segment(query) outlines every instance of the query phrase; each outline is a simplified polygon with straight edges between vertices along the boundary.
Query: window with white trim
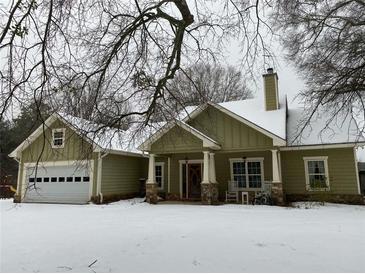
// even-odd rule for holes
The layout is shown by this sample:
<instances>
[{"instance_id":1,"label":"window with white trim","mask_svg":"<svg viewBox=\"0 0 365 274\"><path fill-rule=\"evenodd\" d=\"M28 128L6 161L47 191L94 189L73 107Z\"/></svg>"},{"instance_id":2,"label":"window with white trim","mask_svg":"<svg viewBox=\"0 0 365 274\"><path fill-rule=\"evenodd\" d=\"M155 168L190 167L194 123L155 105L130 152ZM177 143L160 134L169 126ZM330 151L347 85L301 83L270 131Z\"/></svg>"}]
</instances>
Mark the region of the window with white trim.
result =
<instances>
[{"instance_id":1,"label":"window with white trim","mask_svg":"<svg viewBox=\"0 0 365 274\"><path fill-rule=\"evenodd\" d=\"M163 189L164 183L164 163L162 162L156 162L155 165L155 180L159 188Z\"/></svg>"},{"instance_id":2,"label":"window with white trim","mask_svg":"<svg viewBox=\"0 0 365 274\"><path fill-rule=\"evenodd\" d=\"M304 157L306 178L306 186L307 190L314 191L329 190L329 182L327 157L323 156L320 157Z\"/></svg>"},{"instance_id":3,"label":"window with white trim","mask_svg":"<svg viewBox=\"0 0 365 274\"><path fill-rule=\"evenodd\" d=\"M52 147L55 148L62 148L64 147L65 135L65 128L61 128L59 129L53 129L52 132Z\"/></svg>"},{"instance_id":4,"label":"window with white trim","mask_svg":"<svg viewBox=\"0 0 365 274\"><path fill-rule=\"evenodd\" d=\"M243 189L250 189L250 188L254 189L261 188L262 182L264 177L263 172L263 159L247 158L249 159L230 159L231 167L231 180L237 183L237 187Z\"/></svg>"}]
</instances>

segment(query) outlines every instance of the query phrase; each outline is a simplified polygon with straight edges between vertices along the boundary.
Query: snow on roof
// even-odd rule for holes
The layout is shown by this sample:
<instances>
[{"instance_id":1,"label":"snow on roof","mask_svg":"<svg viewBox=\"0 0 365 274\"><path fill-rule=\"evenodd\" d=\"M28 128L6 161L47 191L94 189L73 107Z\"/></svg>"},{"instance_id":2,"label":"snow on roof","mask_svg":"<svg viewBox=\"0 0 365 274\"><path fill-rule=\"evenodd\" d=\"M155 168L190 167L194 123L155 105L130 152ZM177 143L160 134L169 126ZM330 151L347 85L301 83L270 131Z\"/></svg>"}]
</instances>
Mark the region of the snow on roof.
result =
<instances>
[{"instance_id":1,"label":"snow on roof","mask_svg":"<svg viewBox=\"0 0 365 274\"><path fill-rule=\"evenodd\" d=\"M357 153L356 151L358 162L364 162L365 164L365 147L359 147L361 148L357 148Z\"/></svg>"},{"instance_id":2,"label":"snow on roof","mask_svg":"<svg viewBox=\"0 0 365 274\"><path fill-rule=\"evenodd\" d=\"M235 114L245 119L270 132L278 136L283 139L286 139L286 106L285 97L281 97L279 103L281 107L277 110L266 111L265 106L265 102L260 98L250 99L235 101L224 102L217 104L223 107Z\"/></svg>"},{"instance_id":3,"label":"snow on roof","mask_svg":"<svg viewBox=\"0 0 365 274\"><path fill-rule=\"evenodd\" d=\"M341 115L340 113L331 121L333 117L332 113L324 110L319 109L310 122L304 129L302 133L301 133L304 123L308 119L305 111L303 107L299 107L292 109L288 109L287 140L288 146L307 145L329 144L350 143L364 141L364 137L360 134L355 121L348 116Z\"/></svg>"},{"instance_id":4,"label":"snow on roof","mask_svg":"<svg viewBox=\"0 0 365 274\"><path fill-rule=\"evenodd\" d=\"M111 128L101 124L97 124L87 120L69 115L61 114L59 115L69 124L80 134L87 137L88 139L101 148L105 150L111 150L130 153L134 153L141 154L142 152L137 149L141 142L151 134L153 134L161 125L155 123L149 126L145 126L142 128L140 123L133 123L127 130L123 130L115 128Z\"/></svg>"}]
</instances>

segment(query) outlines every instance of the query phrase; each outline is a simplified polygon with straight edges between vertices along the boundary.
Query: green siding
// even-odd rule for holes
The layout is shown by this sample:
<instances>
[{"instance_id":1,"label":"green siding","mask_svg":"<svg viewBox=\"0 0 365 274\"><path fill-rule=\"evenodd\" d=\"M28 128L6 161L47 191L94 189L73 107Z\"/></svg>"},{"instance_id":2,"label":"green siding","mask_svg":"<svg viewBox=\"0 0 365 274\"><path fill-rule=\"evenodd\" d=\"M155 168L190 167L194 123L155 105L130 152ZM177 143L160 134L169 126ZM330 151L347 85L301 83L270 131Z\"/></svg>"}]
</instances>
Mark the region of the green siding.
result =
<instances>
[{"instance_id":1,"label":"green siding","mask_svg":"<svg viewBox=\"0 0 365 274\"><path fill-rule=\"evenodd\" d=\"M18 180L22 180L24 173L24 163L55 161L94 160L93 175L93 185L92 196L96 195L97 167L97 153L94 153L92 149L92 145L86 141L67 125L58 119L46 128L44 132L30 144L27 148L22 151L21 156L20 172ZM65 137L65 144L64 148L52 148L51 144L52 142L52 129L56 129L58 128L66 128ZM25 193L21 188L21 196ZM24 186L20 184L22 189Z\"/></svg>"},{"instance_id":2,"label":"green siding","mask_svg":"<svg viewBox=\"0 0 365 274\"><path fill-rule=\"evenodd\" d=\"M232 151L264 149L270 149L273 145L272 139L258 131L248 126L211 106L208 106L202 113L188 122L189 124L200 131L218 142L222 147L221 151Z\"/></svg>"},{"instance_id":3,"label":"green siding","mask_svg":"<svg viewBox=\"0 0 365 274\"><path fill-rule=\"evenodd\" d=\"M305 169L303 157L320 156L328 156L328 168L330 188L330 193L335 194L358 194L358 189L353 148L340 148L336 149L307 150L295 151L281 151L282 173L284 187L286 194L303 194L316 193L313 191L307 191L306 186Z\"/></svg>"},{"instance_id":4,"label":"green siding","mask_svg":"<svg viewBox=\"0 0 365 274\"><path fill-rule=\"evenodd\" d=\"M272 168L271 151L267 151L249 152L241 152L223 153L219 152L215 153L215 158L216 176L219 188L219 192L221 197L225 196L225 192L228 188L228 183L231 179L230 170L230 165L229 158L240 158L244 157L251 158L264 158L264 179L269 181L272 180ZM180 153L178 154L171 155L171 193L178 195L180 194L180 183L179 160L203 160L203 153ZM166 186L165 190L167 190L167 159L166 157L165 172L165 186Z\"/></svg>"},{"instance_id":5,"label":"green siding","mask_svg":"<svg viewBox=\"0 0 365 274\"><path fill-rule=\"evenodd\" d=\"M174 152L197 151L202 151L202 141L198 138L189 132L182 128L178 126L174 126L151 146L151 153L170 153Z\"/></svg>"},{"instance_id":6,"label":"green siding","mask_svg":"<svg viewBox=\"0 0 365 274\"><path fill-rule=\"evenodd\" d=\"M109 154L102 159L102 168L101 187L101 191L103 195L112 194L130 194L139 192L139 178L147 178L146 168L145 168L148 164L148 158L125 156L123 155Z\"/></svg>"},{"instance_id":7,"label":"green siding","mask_svg":"<svg viewBox=\"0 0 365 274\"><path fill-rule=\"evenodd\" d=\"M69 127L60 120L57 120L49 126L39 137L22 152L22 156L23 162L35 162L39 160L40 162L49 161L56 161L79 160L92 159L92 146L77 134ZM66 128L65 137L65 144L64 148L52 148L51 144L52 142L52 130L57 128Z\"/></svg>"},{"instance_id":8,"label":"green siding","mask_svg":"<svg viewBox=\"0 0 365 274\"><path fill-rule=\"evenodd\" d=\"M274 73L272 74L268 74L264 75L264 84L265 96L266 106L266 110L276 110L278 102L277 101L277 94L276 87L277 75L278 74Z\"/></svg>"}]
</instances>

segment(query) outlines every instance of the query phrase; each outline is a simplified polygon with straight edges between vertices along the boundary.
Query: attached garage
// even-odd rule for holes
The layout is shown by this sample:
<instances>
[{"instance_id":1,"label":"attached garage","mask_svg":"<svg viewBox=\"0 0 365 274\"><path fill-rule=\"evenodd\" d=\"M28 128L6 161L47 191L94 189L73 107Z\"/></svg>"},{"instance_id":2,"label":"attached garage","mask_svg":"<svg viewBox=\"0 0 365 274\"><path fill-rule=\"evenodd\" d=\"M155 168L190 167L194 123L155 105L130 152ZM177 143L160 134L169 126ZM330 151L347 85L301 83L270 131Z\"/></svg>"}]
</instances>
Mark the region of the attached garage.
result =
<instances>
[{"instance_id":1,"label":"attached garage","mask_svg":"<svg viewBox=\"0 0 365 274\"><path fill-rule=\"evenodd\" d=\"M38 163L38 165L25 163L24 166L25 170L24 174L23 183L25 185L24 202L64 203L83 204L89 202L92 192L92 161L87 161L87 163L80 161L66 162L61 161L57 162L46 162Z\"/></svg>"},{"instance_id":2,"label":"attached garage","mask_svg":"<svg viewBox=\"0 0 365 274\"><path fill-rule=\"evenodd\" d=\"M75 117L54 113L9 155L19 162L17 190L13 201L19 202L85 204L91 201L98 203L107 202L129 197L134 197L139 193L140 179L146 177L148 159L141 153L125 144L124 140L132 140L132 134L127 131L121 133L119 129L108 129L97 134L91 133L89 137L87 133L96 126L89 121Z\"/></svg>"}]
</instances>

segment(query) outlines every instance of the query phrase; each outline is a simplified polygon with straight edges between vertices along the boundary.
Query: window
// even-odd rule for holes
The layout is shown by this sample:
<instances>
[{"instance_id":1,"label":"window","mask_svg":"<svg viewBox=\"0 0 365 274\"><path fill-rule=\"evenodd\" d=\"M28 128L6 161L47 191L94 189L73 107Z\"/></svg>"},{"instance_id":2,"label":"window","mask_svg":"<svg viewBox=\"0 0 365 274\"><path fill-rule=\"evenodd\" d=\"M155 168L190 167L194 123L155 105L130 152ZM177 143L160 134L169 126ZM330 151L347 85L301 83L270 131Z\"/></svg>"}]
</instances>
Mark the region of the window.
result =
<instances>
[{"instance_id":1,"label":"window","mask_svg":"<svg viewBox=\"0 0 365 274\"><path fill-rule=\"evenodd\" d=\"M83 182L89 182L90 181L90 177L83 177Z\"/></svg>"},{"instance_id":2,"label":"window","mask_svg":"<svg viewBox=\"0 0 365 274\"><path fill-rule=\"evenodd\" d=\"M52 147L55 148L63 148L64 146L65 133L65 129L63 128L61 129L53 129L52 132Z\"/></svg>"},{"instance_id":3,"label":"window","mask_svg":"<svg viewBox=\"0 0 365 274\"><path fill-rule=\"evenodd\" d=\"M328 169L327 158L329 157L321 156L319 157L304 157L306 178L306 189L310 191L316 191L329 190L329 184Z\"/></svg>"},{"instance_id":4,"label":"window","mask_svg":"<svg viewBox=\"0 0 365 274\"><path fill-rule=\"evenodd\" d=\"M58 182L65 182L65 177L59 177L58 180Z\"/></svg>"},{"instance_id":5,"label":"window","mask_svg":"<svg viewBox=\"0 0 365 274\"><path fill-rule=\"evenodd\" d=\"M81 177L75 177L75 182L81 182Z\"/></svg>"},{"instance_id":6,"label":"window","mask_svg":"<svg viewBox=\"0 0 365 274\"><path fill-rule=\"evenodd\" d=\"M57 182L57 177L51 177L51 182Z\"/></svg>"},{"instance_id":7,"label":"window","mask_svg":"<svg viewBox=\"0 0 365 274\"><path fill-rule=\"evenodd\" d=\"M30 183L35 182L35 178L34 177L30 177L29 180L29 182L32 182Z\"/></svg>"},{"instance_id":8,"label":"window","mask_svg":"<svg viewBox=\"0 0 365 274\"><path fill-rule=\"evenodd\" d=\"M68 182L73 182L73 177L67 177L66 180Z\"/></svg>"},{"instance_id":9,"label":"window","mask_svg":"<svg viewBox=\"0 0 365 274\"><path fill-rule=\"evenodd\" d=\"M37 177L36 180L36 182L42 182L42 178L41 177Z\"/></svg>"},{"instance_id":10,"label":"window","mask_svg":"<svg viewBox=\"0 0 365 274\"><path fill-rule=\"evenodd\" d=\"M246 182L247 182L246 177L246 166L244 162L238 161L236 161L232 163L233 174L232 179L232 180L238 183L238 187L241 188L245 188L247 187Z\"/></svg>"},{"instance_id":11,"label":"window","mask_svg":"<svg viewBox=\"0 0 365 274\"><path fill-rule=\"evenodd\" d=\"M158 186L158 187L162 189L164 184L164 163L162 162L157 162L159 163L155 163L155 179Z\"/></svg>"},{"instance_id":12,"label":"window","mask_svg":"<svg viewBox=\"0 0 365 274\"><path fill-rule=\"evenodd\" d=\"M44 177L43 180L43 182L49 182L49 177Z\"/></svg>"},{"instance_id":13,"label":"window","mask_svg":"<svg viewBox=\"0 0 365 274\"><path fill-rule=\"evenodd\" d=\"M250 188L254 189L256 188L260 188L264 177L263 174L263 158L249 158L247 159L230 159L231 167L231 180L237 183L237 188Z\"/></svg>"}]
</instances>

